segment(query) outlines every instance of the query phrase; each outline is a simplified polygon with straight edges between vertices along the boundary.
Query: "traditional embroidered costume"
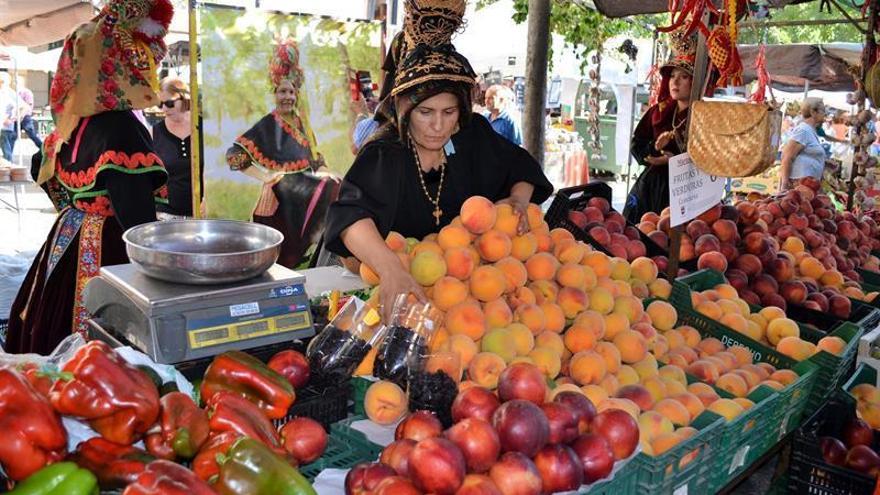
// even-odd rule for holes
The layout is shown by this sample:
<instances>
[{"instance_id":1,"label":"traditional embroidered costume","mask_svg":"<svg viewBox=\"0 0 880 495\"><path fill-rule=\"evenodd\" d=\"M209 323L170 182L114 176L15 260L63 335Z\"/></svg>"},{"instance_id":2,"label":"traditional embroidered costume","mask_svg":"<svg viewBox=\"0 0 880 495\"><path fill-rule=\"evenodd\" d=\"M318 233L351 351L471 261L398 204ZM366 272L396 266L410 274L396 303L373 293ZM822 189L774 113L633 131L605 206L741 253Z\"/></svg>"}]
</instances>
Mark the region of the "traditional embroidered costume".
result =
<instances>
[{"instance_id":1,"label":"traditional embroidered costume","mask_svg":"<svg viewBox=\"0 0 880 495\"><path fill-rule=\"evenodd\" d=\"M60 214L21 287L11 309L6 351L17 353L32 352L47 354L72 331L85 332L87 314L82 305L82 290L85 284L102 266L128 262L122 237L123 230L155 219L155 203L166 201L166 173L160 159L154 152L149 132L131 111L155 105L158 101L156 68L167 51L163 40L174 10L168 0L114 0L109 2L95 18L77 28L66 40L51 87L50 102L56 129L46 140L38 180L48 191Z\"/></svg>"}]
</instances>

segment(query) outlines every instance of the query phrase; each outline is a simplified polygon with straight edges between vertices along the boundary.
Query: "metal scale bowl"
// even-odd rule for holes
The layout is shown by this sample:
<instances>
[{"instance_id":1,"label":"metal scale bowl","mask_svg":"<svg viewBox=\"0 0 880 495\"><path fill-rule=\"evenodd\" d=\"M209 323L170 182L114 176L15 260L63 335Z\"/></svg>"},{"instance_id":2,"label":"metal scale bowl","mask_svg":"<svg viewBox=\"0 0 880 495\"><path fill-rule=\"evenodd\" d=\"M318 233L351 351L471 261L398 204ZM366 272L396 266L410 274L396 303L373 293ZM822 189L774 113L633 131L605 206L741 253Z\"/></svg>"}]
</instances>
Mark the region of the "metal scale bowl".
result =
<instances>
[{"instance_id":1,"label":"metal scale bowl","mask_svg":"<svg viewBox=\"0 0 880 495\"><path fill-rule=\"evenodd\" d=\"M276 230L260 224L222 220L181 220L146 224L129 229L123 236L131 264L101 267L100 274L86 284L84 296L86 308L93 317L89 327L95 337L119 345L133 345L159 363L174 364L210 357L228 350L243 350L309 337L314 334L303 275L276 264L283 235Z\"/></svg>"}]
</instances>

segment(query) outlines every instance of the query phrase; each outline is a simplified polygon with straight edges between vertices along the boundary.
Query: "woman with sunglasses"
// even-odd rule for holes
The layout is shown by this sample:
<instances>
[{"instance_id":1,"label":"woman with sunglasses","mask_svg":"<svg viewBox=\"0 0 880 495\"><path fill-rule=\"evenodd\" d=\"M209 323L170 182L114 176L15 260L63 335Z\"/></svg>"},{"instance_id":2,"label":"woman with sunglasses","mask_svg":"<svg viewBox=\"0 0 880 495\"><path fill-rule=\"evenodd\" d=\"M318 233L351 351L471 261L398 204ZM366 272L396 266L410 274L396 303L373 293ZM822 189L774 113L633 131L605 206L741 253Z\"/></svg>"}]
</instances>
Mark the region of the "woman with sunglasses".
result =
<instances>
[{"instance_id":1,"label":"woman with sunglasses","mask_svg":"<svg viewBox=\"0 0 880 495\"><path fill-rule=\"evenodd\" d=\"M156 152L162 160L168 173L168 204L157 205L157 217L161 220L176 219L193 216L191 151L190 140L191 129L190 92L187 83L178 77L168 76L161 82L159 95L160 99L159 108L165 112L165 119L153 127L153 139Z\"/></svg>"}]
</instances>

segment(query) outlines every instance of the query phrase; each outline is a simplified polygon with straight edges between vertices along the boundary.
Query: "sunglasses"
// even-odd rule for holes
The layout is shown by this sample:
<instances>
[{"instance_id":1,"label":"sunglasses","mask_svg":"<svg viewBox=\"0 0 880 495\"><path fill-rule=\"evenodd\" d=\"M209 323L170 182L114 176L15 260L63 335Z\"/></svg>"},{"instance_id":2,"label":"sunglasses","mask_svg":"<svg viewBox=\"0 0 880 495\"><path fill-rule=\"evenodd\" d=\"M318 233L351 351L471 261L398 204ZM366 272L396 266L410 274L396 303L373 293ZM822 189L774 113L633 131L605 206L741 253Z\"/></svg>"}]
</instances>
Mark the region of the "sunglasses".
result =
<instances>
[{"instance_id":1,"label":"sunglasses","mask_svg":"<svg viewBox=\"0 0 880 495\"><path fill-rule=\"evenodd\" d=\"M169 109L174 107L176 102L179 101L179 98L175 99L173 99L162 101L160 102L158 106L160 109L164 107L165 108L169 108Z\"/></svg>"}]
</instances>

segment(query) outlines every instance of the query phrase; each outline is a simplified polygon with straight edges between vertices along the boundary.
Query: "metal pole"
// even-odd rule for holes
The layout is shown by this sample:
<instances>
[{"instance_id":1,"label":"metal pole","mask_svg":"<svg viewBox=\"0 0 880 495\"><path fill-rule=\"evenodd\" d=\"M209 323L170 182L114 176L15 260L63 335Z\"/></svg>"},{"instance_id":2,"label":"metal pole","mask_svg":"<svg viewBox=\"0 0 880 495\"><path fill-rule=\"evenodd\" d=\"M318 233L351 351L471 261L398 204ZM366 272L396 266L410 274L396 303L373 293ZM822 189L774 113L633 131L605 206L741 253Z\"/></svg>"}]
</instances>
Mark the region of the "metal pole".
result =
<instances>
[{"instance_id":1,"label":"metal pole","mask_svg":"<svg viewBox=\"0 0 880 495\"><path fill-rule=\"evenodd\" d=\"M523 114L524 147L537 161L543 165L545 109L546 100L549 39L550 0L529 0L527 58L526 71L525 106Z\"/></svg>"}]
</instances>

